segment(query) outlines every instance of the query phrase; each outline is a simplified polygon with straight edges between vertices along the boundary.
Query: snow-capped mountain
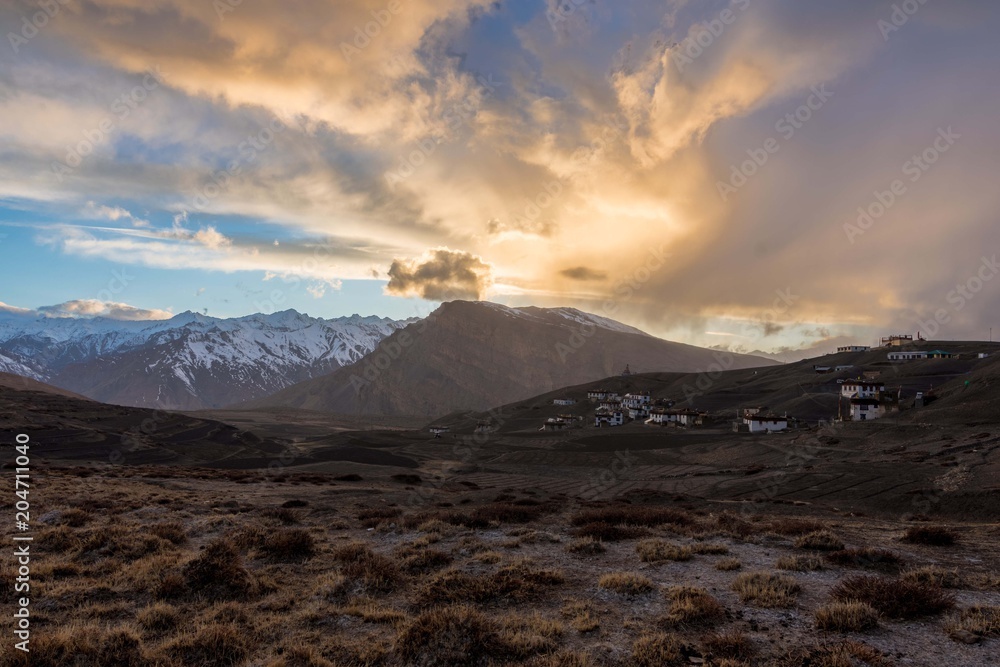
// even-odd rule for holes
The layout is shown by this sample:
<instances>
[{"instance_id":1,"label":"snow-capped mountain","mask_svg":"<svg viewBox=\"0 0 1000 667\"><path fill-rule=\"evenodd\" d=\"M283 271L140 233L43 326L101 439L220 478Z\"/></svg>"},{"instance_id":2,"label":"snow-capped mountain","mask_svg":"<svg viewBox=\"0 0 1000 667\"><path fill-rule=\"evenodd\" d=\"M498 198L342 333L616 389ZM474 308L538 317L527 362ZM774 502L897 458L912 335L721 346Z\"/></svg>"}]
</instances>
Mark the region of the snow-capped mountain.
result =
<instances>
[{"instance_id":1,"label":"snow-capped mountain","mask_svg":"<svg viewBox=\"0 0 1000 667\"><path fill-rule=\"evenodd\" d=\"M125 321L102 318L87 319L46 317L37 313L0 310L0 370L56 385L100 401L132 406L171 409L211 408L265 396L296 383L326 374L356 361L375 349L380 341L413 320L397 321L388 318L352 316L328 320L306 316L293 310L223 320L186 311L166 321Z\"/></svg>"}]
</instances>

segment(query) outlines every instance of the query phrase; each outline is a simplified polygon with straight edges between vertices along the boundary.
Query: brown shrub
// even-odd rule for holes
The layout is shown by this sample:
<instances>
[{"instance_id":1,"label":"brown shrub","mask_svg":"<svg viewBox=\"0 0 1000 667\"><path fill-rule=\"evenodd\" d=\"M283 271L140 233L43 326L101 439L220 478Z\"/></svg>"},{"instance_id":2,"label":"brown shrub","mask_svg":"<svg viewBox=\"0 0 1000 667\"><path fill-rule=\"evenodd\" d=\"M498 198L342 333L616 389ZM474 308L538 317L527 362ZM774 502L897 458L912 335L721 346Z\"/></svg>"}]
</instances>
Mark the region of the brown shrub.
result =
<instances>
[{"instance_id":1,"label":"brown shrub","mask_svg":"<svg viewBox=\"0 0 1000 667\"><path fill-rule=\"evenodd\" d=\"M824 564L821 558L814 556L803 556L788 555L780 557L776 562L775 567L781 570L805 572L806 571L816 571L824 569Z\"/></svg>"},{"instance_id":2,"label":"brown shrub","mask_svg":"<svg viewBox=\"0 0 1000 667\"><path fill-rule=\"evenodd\" d=\"M32 638L30 654L11 658L7 664L22 664L34 667L64 667L68 665L113 665L117 667L140 667L148 664L143 658L140 637L128 626L106 628L101 626L69 625L50 632L43 632Z\"/></svg>"},{"instance_id":3,"label":"brown shrub","mask_svg":"<svg viewBox=\"0 0 1000 667\"><path fill-rule=\"evenodd\" d=\"M796 548L824 551L836 551L843 550L845 546L842 540L828 530L822 530L803 535L796 540L794 544Z\"/></svg>"},{"instance_id":4,"label":"brown shrub","mask_svg":"<svg viewBox=\"0 0 1000 667\"><path fill-rule=\"evenodd\" d=\"M57 522L58 524L76 528L86 525L91 520L91 513L85 509L75 508L71 508L61 512Z\"/></svg>"},{"instance_id":5,"label":"brown shrub","mask_svg":"<svg viewBox=\"0 0 1000 667\"><path fill-rule=\"evenodd\" d=\"M791 536L800 536L810 533L826 531L827 527L819 521L811 520L788 518L775 519L766 525L769 531L780 535Z\"/></svg>"},{"instance_id":6,"label":"brown shrub","mask_svg":"<svg viewBox=\"0 0 1000 667\"><path fill-rule=\"evenodd\" d=\"M798 583L791 577L764 572L754 572L739 575L734 582L733 589L744 603L754 604L765 608L788 607L794 604L796 596L801 589Z\"/></svg>"},{"instance_id":7,"label":"brown shrub","mask_svg":"<svg viewBox=\"0 0 1000 667\"><path fill-rule=\"evenodd\" d=\"M541 599L547 593L549 588L563 584L564 578L560 572L552 570L538 570L523 562L517 562L486 575L474 575L454 569L442 572L425 581L414 597L414 604L423 607L470 602L483 603L499 600L508 603L519 603Z\"/></svg>"},{"instance_id":8,"label":"brown shrub","mask_svg":"<svg viewBox=\"0 0 1000 667\"><path fill-rule=\"evenodd\" d=\"M846 632L855 632L873 629L878 626L879 615L878 611L868 604L864 602L850 600L842 602L833 602L817 609L815 613L816 628L823 630Z\"/></svg>"},{"instance_id":9,"label":"brown shrub","mask_svg":"<svg viewBox=\"0 0 1000 667\"><path fill-rule=\"evenodd\" d=\"M725 558L719 560L715 565L715 569L722 571L733 571L741 569L742 565L741 561L736 558Z\"/></svg>"},{"instance_id":10,"label":"brown shrub","mask_svg":"<svg viewBox=\"0 0 1000 667\"><path fill-rule=\"evenodd\" d=\"M655 539L643 540L637 544L636 550L642 562L685 561L691 560L693 556L692 550L690 547L672 544L663 540Z\"/></svg>"},{"instance_id":11,"label":"brown shrub","mask_svg":"<svg viewBox=\"0 0 1000 667\"><path fill-rule=\"evenodd\" d=\"M836 600L865 602L887 617L897 619L912 619L940 614L952 608L956 604L953 596L937 586L915 583L911 581L868 575L858 575L842 580L831 590L831 596Z\"/></svg>"},{"instance_id":12,"label":"brown shrub","mask_svg":"<svg viewBox=\"0 0 1000 667\"><path fill-rule=\"evenodd\" d=\"M605 522L595 522L582 525L572 533L578 537L589 537L595 540L613 542L634 539L648 535L649 533L647 529L640 526L622 525L615 525Z\"/></svg>"},{"instance_id":13,"label":"brown shrub","mask_svg":"<svg viewBox=\"0 0 1000 667\"><path fill-rule=\"evenodd\" d=\"M187 539L186 531L183 525L178 522L166 522L152 525L149 529L152 534L170 542L175 545L183 544Z\"/></svg>"},{"instance_id":14,"label":"brown shrub","mask_svg":"<svg viewBox=\"0 0 1000 667\"><path fill-rule=\"evenodd\" d=\"M953 639L965 641L968 636L978 639L994 637L1000 637L1000 607L992 606L974 606L963 610L957 617L949 620L945 625L945 630Z\"/></svg>"},{"instance_id":15,"label":"brown shrub","mask_svg":"<svg viewBox=\"0 0 1000 667\"><path fill-rule=\"evenodd\" d=\"M163 603L157 603L143 609L138 613L137 618L139 625L146 631L151 633L162 634L167 633L175 629L180 623L182 619L181 611L176 607L172 605Z\"/></svg>"},{"instance_id":16,"label":"brown shrub","mask_svg":"<svg viewBox=\"0 0 1000 667\"><path fill-rule=\"evenodd\" d=\"M691 549L694 554L705 555L724 555L729 553L729 549L726 545L718 543L706 543L698 542L691 545Z\"/></svg>"},{"instance_id":17,"label":"brown shrub","mask_svg":"<svg viewBox=\"0 0 1000 667\"><path fill-rule=\"evenodd\" d=\"M953 546L957 541L959 536L955 532L945 527L937 526L914 526L909 528L903 536L902 540L907 543L933 546Z\"/></svg>"},{"instance_id":18,"label":"brown shrub","mask_svg":"<svg viewBox=\"0 0 1000 667\"><path fill-rule=\"evenodd\" d=\"M845 567L871 569L886 573L898 573L904 562L900 556L888 550L876 548L867 547L859 549L852 548L833 552L826 554L826 559L833 564Z\"/></svg>"},{"instance_id":19,"label":"brown shrub","mask_svg":"<svg viewBox=\"0 0 1000 667\"><path fill-rule=\"evenodd\" d=\"M442 568L450 564L453 560L452 556L445 552L436 549L424 548L412 548L401 554L402 560L401 568L406 572L412 574L425 573Z\"/></svg>"},{"instance_id":20,"label":"brown shrub","mask_svg":"<svg viewBox=\"0 0 1000 667\"><path fill-rule=\"evenodd\" d=\"M632 649L632 664L638 667L678 667L689 664L687 656L689 649L676 635L661 633L643 635L634 642Z\"/></svg>"},{"instance_id":21,"label":"brown shrub","mask_svg":"<svg viewBox=\"0 0 1000 667\"><path fill-rule=\"evenodd\" d=\"M962 574L957 570L952 570L931 566L927 566L906 571L900 577L905 580L921 584L937 585L943 588L962 588L966 583Z\"/></svg>"},{"instance_id":22,"label":"brown shrub","mask_svg":"<svg viewBox=\"0 0 1000 667\"><path fill-rule=\"evenodd\" d=\"M200 555L186 564L183 569L183 584L186 590L196 596L211 600L224 600L245 598L254 594L255 590L253 578L243 563L240 553L230 540L223 538L208 545ZM175 586L177 582L172 580L169 586ZM161 597L172 597L165 594Z\"/></svg>"},{"instance_id":23,"label":"brown shrub","mask_svg":"<svg viewBox=\"0 0 1000 667\"><path fill-rule=\"evenodd\" d=\"M705 652L708 656L725 660L739 661L748 663L757 653L757 647L749 637L740 630L734 629L723 633L713 633L702 638L702 644ZM714 665L718 663L709 662Z\"/></svg>"},{"instance_id":24,"label":"brown shrub","mask_svg":"<svg viewBox=\"0 0 1000 667\"><path fill-rule=\"evenodd\" d=\"M680 626L711 625L721 622L726 616L725 608L704 589L684 586L670 588L667 592L667 598L672 602L667 614L659 619L658 623L665 628L672 628Z\"/></svg>"},{"instance_id":25,"label":"brown shrub","mask_svg":"<svg viewBox=\"0 0 1000 667\"><path fill-rule=\"evenodd\" d=\"M357 518L365 528L372 528L389 519L393 519L400 516L402 512L399 508L383 507L364 509L357 514Z\"/></svg>"},{"instance_id":26,"label":"brown shrub","mask_svg":"<svg viewBox=\"0 0 1000 667\"><path fill-rule=\"evenodd\" d=\"M390 592L403 581L403 576L397 564L392 560L373 551L365 544L358 542L353 542L334 549L332 557L340 562L343 574L350 579L359 583L362 588L370 592Z\"/></svg>"},{"instance_id":27,"label":"brown shrub","mask_svg":"<svg viewBox=\"0 0 1000 667\"><path fill-rule=\"evenodd\" d=\"M598 582L598 586L603 589L608 590L621 595L634 596L649 593L655 589L655 585L652 580L645 576L637 573L627 572L620 572L616 573L609 573L601 576Z\"/></svg>"},{"instance_id":28,"label":"brown shrub","mask_svg":"<svg viewBox=\"0 0 1000 667\"><path fill-rule=\"evenodd\" d=\"M669 508L646 506L621 505L617 506L583 511L571 517L571 525L580 527L596 523L601 523L617 525L654 527L666 524L672 524L680 526L687 526L695 523L694 519L686 513Z\"/></svg>"},{"instance_id":29,"label":"brown shrub","mask_svg":"<svg viewBox=\"0 0 1000 667\"><path fill-rule=\"evenodd\" d=\"M425 611L401 630L396 639L395 652L406 664L421 665L434 665L438 667L470 667L486 663L489 659L502 659L510 654L510 647L501 635L501 629L496 622L473 608L462 606L454 606Z\"/></svg>"},{"instance_id":30,"label":"brown shrub","mask_svg":"<svg viewBox=\"0 0 1000 667\"><path fill-rule=\"evenodd\" d=\"M198 628L178 637L164 648L164 652L170 657L185 665L196 665L208 667L234 667L244 661L250 654L250 648L245 633L232 626L213 623Z\"/></svg>"},{"instance_id":31,"label":"brown shrub","mask_svg":"<svg viewBox=\"0 0 1000 667\"><path fill-rule=\"evenodd\" d=\"M796 649L779 661L774 663L775 667L858 667L862 665L870 667L892 667L895 663L886 657L877 650L863 643L855 641L848 641L837 644L826 645L803 649Z\"/></svg>"},{"instance_id":32,"label":"brown shrub","mask_svg":"<svg viewBox=\"0 0 1000 667\"><path fill-rule=\"evenodd\" d=\"M259 548L260 555L272 562L288 563L303 562L313 557L316 552L315 540L307 530L301 529L282 529L269 534Z\"/></svg>"},{"instance_id":33,"label":"brown shrub","mask_svg":"<svg viewBox=\"0 0 1000 667\"><path fill-rule=\"evenodd\" d=\"M587 537L582 537L572 541L566 545L565 550L570 553L581 555L597 555L605 552L606 548L600 540L589 536Z\"/></svg>"},{"instance_id":34,"label":"brown shrub","mask_svg":"<svg viewBox=\"0 0 1000 667\"><path fill-rule=\"evenodd\" d=\"M266 667L336 667L335 664L325 659L317 649L311 646L291 646L282 648L282 655L277 659L269 663Z\"/></svg>"}]
</instances>

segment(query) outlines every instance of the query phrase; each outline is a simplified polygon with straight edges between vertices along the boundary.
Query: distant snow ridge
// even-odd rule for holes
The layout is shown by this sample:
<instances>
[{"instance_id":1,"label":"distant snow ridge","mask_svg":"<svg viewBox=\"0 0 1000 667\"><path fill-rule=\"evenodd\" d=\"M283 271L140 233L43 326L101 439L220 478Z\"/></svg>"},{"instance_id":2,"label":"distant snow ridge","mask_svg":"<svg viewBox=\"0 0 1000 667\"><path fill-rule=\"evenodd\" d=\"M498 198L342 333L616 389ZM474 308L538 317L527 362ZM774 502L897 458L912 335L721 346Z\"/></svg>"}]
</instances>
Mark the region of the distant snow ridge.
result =
<instances>
[{"instance_id":1,"label":"distant snow ridge","mask_svg":"<svg viewBox=\"0 0 1000 667\"><path fill-rule=\"evenodd\" d=\"M0 372L13 373L65 387L100 400L156 407L157 398L181 390L191 398L172 399L170 407L209 407L219 402L204 399L209 386L232 384L242 389L238 394L269 392L352 363L375 349L380 341L416 319L398 321L387 318L354 316L331 319L316 318L290 310L223 320L188 311L161 321L123 321L107 319L49 318L32 313L0 312ZM149 399L117 396L109 385L126 386L122 378L112 377L114 371L145 375L159 383L152 392L132 381L130 392L136 395L150 393Z\"/></svg>"}]
</instances>

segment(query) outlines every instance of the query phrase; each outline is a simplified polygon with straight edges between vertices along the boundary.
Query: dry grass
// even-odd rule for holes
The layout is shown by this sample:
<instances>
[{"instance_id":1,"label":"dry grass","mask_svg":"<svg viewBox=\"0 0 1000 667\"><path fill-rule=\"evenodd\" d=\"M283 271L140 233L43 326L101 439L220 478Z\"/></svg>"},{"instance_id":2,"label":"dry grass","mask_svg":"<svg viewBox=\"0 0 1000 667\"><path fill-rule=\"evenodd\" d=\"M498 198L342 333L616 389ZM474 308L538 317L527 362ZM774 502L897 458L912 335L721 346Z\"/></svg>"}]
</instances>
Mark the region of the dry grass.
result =
<instances>
[{"instance_id":1,"label":"dry grass","mask_svg":"<svg viewBox=\"0 0 1000 667\"><path fill-rule=\"evenodd\" d=\"M958 535L953 531L945 527L937 526L913 526L908 529L902 539L906 543L934 546L953 546L958 540Z\"/></svg>"},{"instance_id":2,"label":"dry grass","mask_svg":"<svg viewBox=\"0 0 1000 667\"><path fill-rule=\"evenodd\" d=\"M796 548L823 551L839 551L845 548L843 541L833 533L827 530L822 530L803 535L797 539L794 544Z\"/></svg>"},{"instance_id":3,"label":"dry grass","mask_svg":"<svg viewBox=\"0 0 1000 667\"><path fill-rule=\"evenodd\" d=\"M801 588L797 582L791 577L764 572L753 572L739 575L733 583L733 589L743 602L766 608L791 607L794 603L797 595Z\"/></svg>"},{"instance_id":4,"label":"dry grass","mask_svg":"<svg viewBox=\"0 0 1000 667\"><path fill-rule=\"evenodd\" d=\"M844 567L860 568L874 570L885 573L896 574L903 568L904 561L898 554L884 549L867 547L860 549L847 549L828 553L825 558L831 563Z\"/></svg>"},{"instance_id":5,"label":"dry grass","mask_svg":"<svg viewBox=\"0 0 1000 667\"><path fill-rule=\"evenodd\" d=\"M640 595L652 592L655 588L653 581L647 577L638 573L626 572L618 572L616 573L609 573L601 576L598 582L598 586L603 589L622 595L631 596Z\"/></svg>"},{"instance_id":6,"label":"dry grass","mask_svg":"<svg viewBox=\"0 0 1000 667\"><path fill-rule=\"evenodd\" d=\"M660 539L648 539L640 541L637 545L636 550L642 562L686 561L691 560L693 556L693 552L690 547L673 544Z\"/></svg>"},{"instance_id":7,"label":"dry grass","mask_svg":"<svg viewBox=\"0 0 1000 667\"><path fill-rule=\"evenodd\" d=\"M566 603L561 610L562 617L569 619L571 627L579 633L584 634L596 631L600 626L594 607L589 601L572 601Z\"/></svg>"},{"instance_id":8,"label":"dry grass","mask_svg":"<svg viewBox=\"0 0 1000 667\"><path fill-rule=\"evenodd\" d=\"M934 566L926 566L905 571L901 576L903 580L926 585L934 585L952 589L961 588L966 585L965 578L958 570L947 569Z\"/></svg>"},{"instance_id":9,"label":"dry grass","mask_svg":"<svg viewBox=\"0 0 1000 667\"><path fill-rule=\"evenodd\" d=\"M742 562L737 558L725 558L719 560L715 565L715 569L721 571L734 571L742 569Z\"/></svg>"},{"instance_id":10,"label":"dry grass","mask_svg":"<svg viewBox=\"0 0 1000 667\"><path fill-rule=\"evenodd\" d=\"M342 573L362 590L371 593L379 592L384 593L392 591L402 582L403 576L396 562L375 552L364 543L352 542L334 549L332 555L333 559L340 562Z\"/></svg>"},{"instance_id":11,"label":"dry grass","mask_svg":"<svg viewBox=\"0 0 1000 667\"><path fill-rule=\"evenodd\" d=\"M224 538L211 543L198 557L185 564L180 579L168 578L161 582L160 591L161 597L169 598L185 593L212 601L250 598L258 592L253 576L243 563L242 556L230 540Z\"/></svg>"},{"instance_id":12,"label":"dry grass","mask_svg":"<svg viewBox=\"0 0 1000 667\"><path fill-rule=\"evenodd\" d=\"M720 543L710 543L696 542L690 546L691 550L694 554L705 555L725 555L729 553L729 547Z\"/></svg>"},{"instance_id":13,"label":"dry grass","mask_svg":"<svg viewBox=\"0 0 1000 667\"><path fill-rule=\"evenodd\" d=\"M677 586L668 590L666 596L671 603L669 612L658 620L658 624L668 629L683 626L715 625L724 620L726 616L725 608L703 588Z\"/></svg>"},{"instance_id":14,"label":"dry grass","mask_svg":"<svg viewBox=\"0 0 1000 667\"><path fill-rule=\"evenodd\" d=\"M774 667L892 667L895 663L877 650L863 643L855 641L847 641L836 644L829 644L806 649L796 649L781 659L773 663Z\"/></svg>"},{"instance_id":15,"label":"dry grass","mask_svg":"<svg viewBox=\"0 0 1000 667\"><path fill-rule=\"evenodd\" d=\"M563 583L565 579L560 571L537 569L524 562L516 562L489 574L477 575L454 569L442 572L426 580L413 594L413 603L421 608L469 602L484 603L496 601L507 603L521 603L540 599L546 595L550 589Z\"/></svg>"},{"instance_id":16,"label":"dry grass","mask_svg":"<svg viewBox=\"0 0 1000 667\"><path fill-rule=\"evenodd\" d=\"M669 524L680 526L688 526L695 523L694 519L687 513L668 508L645 506L622 505L618 506L583 511L573 516L570 523L574 526L583 526L595 523L604 523L612 525L619 525L653 527Z\"/></svg>"},{"instance_id":17,"label":"dry grass","mask_svg":"<svg viewBox=\"0 0 1000 667\"><path fill-rule=\"evenodd\" d=\"M617 525L605 522L593 522L582 525L573 532L576 537L589 538L600 541L615 542L640 538L648 535L649 531L642 526L628 525Z\"/></svg>"},{"instance_id":18,"label":"dry grass","mask_svg":"<svg viewBox=\"0 0 1000 667\"><path fill-rule=\"evenodd\" d=\"M842 602L833 602L817 609L815 613L816 628L823 630L843 632L858 632L872 629L878 627L879 613L867 603L851 600Z\"/></svg>"},{"instance_id":19,"label":"dry grass","mask_svg":"<svg viewBox=\"0 0 1000 667\"><path fill-rule=\"evenodd\" d=\"M867 575L859 575L842 580L831 590L831 596L837 601L854 601L865 602L887 617L897 619L913 619L940 614L954 607L955 601L952 595L937 586L922 584L907 580Z\"/></svg>"},{"instance_id":20,"label":"dry grass","mask_svg":"<svg viewBox=\"0 0 1000 667\"><path fill-rule=\"evenodd\" d=\"M824 563L822 559L815 556L787 555L779 558L775 563L775 567L781 570L802 572L811 571L818 571L824 569Z\"/></svg>"},{"instance_id":21,"label":"dry grass","mask_svg":"<svg viewBox=\"0 0 1000 667\"><path fill-rule=\"evenodd\" d=\"M702 644L705 653L715 659L709 663L715 665L720 665L729 660L729 664L738 665L748 664L757 654L757 647L749 637L740 630L735 629L722 633L713 633L702 638Z\"/></svg>"},{"instance_id":22,"label":"dry grass","mask_svg":"<svg viewBox=\"0 0 1000 667\"><path fill-rule=\"evenodd\" d=\"M575 539L566 545L565 550L569 553L586 556L593 555L597 555L606 552L606 548L600 540L593 537L588 536Z\"/></svg>"},{"instance_id":23,"label":"dry grass","mask_svg":"<svg viewBox=\"0 0 1000 667\"><path fill-rule=\"evenodd\" d=\"M970 638L976 641L986 638L1000 637L1000 607L994 606L974 606L963 610L955 617L948 620L945 625L945 631L955 640L968 642Z\"/></svg>"},{"instance_id":24,"label":"dry grass","mask_svg":"<svg viewBox=\"0 0 1000 667\"><path fill-rule=\"evenodd\" d=\"M668 667L685 665L689 664L685 653L688 647L675 635L663 633L656 633L642 636L634 642L632 649L631 664L637 667Z\"/></svg>"}]
</instances>

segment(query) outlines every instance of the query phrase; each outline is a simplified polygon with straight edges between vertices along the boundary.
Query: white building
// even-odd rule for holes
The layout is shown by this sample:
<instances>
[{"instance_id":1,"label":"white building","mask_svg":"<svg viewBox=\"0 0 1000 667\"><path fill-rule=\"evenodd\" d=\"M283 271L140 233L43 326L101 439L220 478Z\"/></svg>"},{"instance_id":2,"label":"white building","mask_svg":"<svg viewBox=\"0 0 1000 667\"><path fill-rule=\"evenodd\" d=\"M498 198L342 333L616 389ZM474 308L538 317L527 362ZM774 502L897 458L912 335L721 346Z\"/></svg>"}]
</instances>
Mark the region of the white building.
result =
<instances>
[{"instance_id":1,"label":"white building","mask_svg":"<svg viewBox=\"0 0 1000 667\"><path fill-rule=\"evenodd\" d=\"M854 368L854 365L839 365L835 367L834 371L839 372L848 371Z\"/></svg>"},{"instance_id":2,"label":"white building","mask_svg":"<svg viewBox=\"0 0 1000 667\"><path fill-rule=\"evenodd\" d=\"M892 352L887 354L889 362L902 362L916 360L927 359L929 353L925 351L900 351L898 352Z\"/></svg>"},{"instance_id":3,"label":"white building","mask_svg":"<svg viewBox=\"0 0 1000 667\"><path fill-rule=\"evenodd\" d=\"M605 399L600 402L599 407L601 410L608 411L613 411L622 409L622 404L620 400L610 399Z\"/></svg>"},{"instance_id":4,"label":"white building","mask_svg":"<svg viewBox=\"0 0 1000 667\"><path fill-rule=\"evenodd\" d=\"M851 421L864 421L875 420L883 417L885 413L885 409L881 404L879 400L871 398L861 398L857 397L851 399Z\"/></svg>"},{"instance_id":5,"label":"white building","mask_svg":"<svg viewBox=\"0 0 1000 667\"><path fill-rule=\"evenodd\" d=\"M854 397L875 399L885 392L885 386L884 382L871 381L855 379L845 380L841 387L841 395L845 398L850 398Z\"/></svg>"},{"instance_id":6,"label":"white building","mask_svg":"<svg viewBox=\"0 0 1000 667\"><path fill-rule=\"evenodd\" d=\"M680 425L689 427L703 424L705 414L692 409L686 409L677 411L677 421Z\"/></svg>"},{"instance_id":7,"label":"white building","mask_svg":"<svg viewBox=\"0 0 1000 667\"><path fill-rule=\"evenodd\" d=\"M780 417L776 415L756 413L758 414L748 415L744 417L744 421L751 433L767 433L785 431L788 427L788 421L787 417Z\"/></svg>"},{"instance_id":8,"label":"white building","mask_svg":"<svg viewBox=\"0 0 1000 667\"><path fill-rule=\"evenodd\" d=\"M598 401L605 400L608 396L608 390L599 389L597 390L592 390L588 391L588 399L592 401Z\"/></svg>"},{"instance_id":9,"label":"white building","mask_svg":"<svg viewBox=\"0 0 1000 667\"><path fill-rule=\"evenodd\" d=\"M847 352L863 352L872 350L870 346L851 345L847 346L838 347L837 350L838 353Z\"/></svg>"},{"instance_id":10,"label":"white building","mask_svg":"<svg viewBox=\"0 0 1000 667\"><path fill-rule=\"evenodd\" d=\"M979 353L978 356L979 359L985 359L989 357L990 356L989 353Z\"/></svg>"},{"instance_id":11,"label":"white building","mask_svg":"<svg viewBox=\"0 0 1000 667\"><path fill-rule=\"evenodd\" d=\"M622 426L624 423L624 413L620 410L616 410L612 411L600 411L595 414L595 427L611 427Z\"/></svg>"},{"instance_id":12,"label":"white building","mask_svg":"<svg viewBox=\"0 0 1000 667\"><path fill-rule=\"evenodd\" d=\"M625 395L622 400L623 407L630 409L635 409L648 408L652 400L649 392L644 392L640 393L630 393Z\"/></svg>"},{"instance_id":13,"label":"white building","mask_svg":"<svg viewBox=\"0 0 1000 667\"><path fill-rule=\"evenodd\" d=\"M576 404L576 400L569 398L562 398L553 400L553 405L562 406L571 406Z\"/></svg>"},{"instance_id":14,"label":"white building","mask_svg":"<svg viewBox=\"0 0 1000 667\"><path fill-rule=\"evenodd\" d=\"M650 413L649 409L646 407L636 407L632 408L627 409L629 419L634 420L644 420L649 417Z\"/></svg>"}]
</instances>

